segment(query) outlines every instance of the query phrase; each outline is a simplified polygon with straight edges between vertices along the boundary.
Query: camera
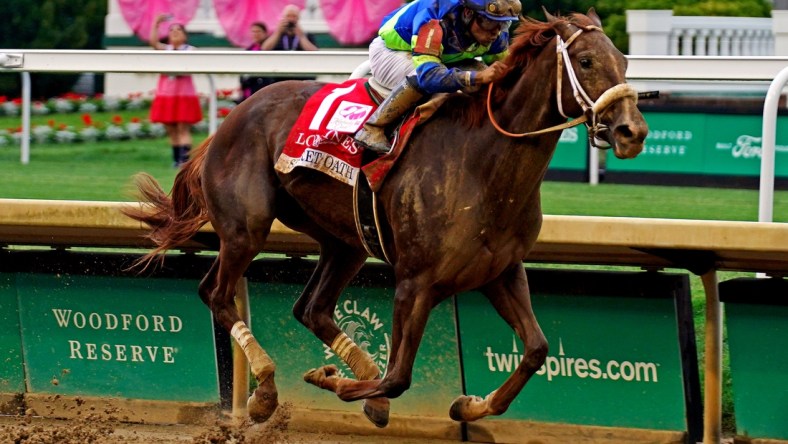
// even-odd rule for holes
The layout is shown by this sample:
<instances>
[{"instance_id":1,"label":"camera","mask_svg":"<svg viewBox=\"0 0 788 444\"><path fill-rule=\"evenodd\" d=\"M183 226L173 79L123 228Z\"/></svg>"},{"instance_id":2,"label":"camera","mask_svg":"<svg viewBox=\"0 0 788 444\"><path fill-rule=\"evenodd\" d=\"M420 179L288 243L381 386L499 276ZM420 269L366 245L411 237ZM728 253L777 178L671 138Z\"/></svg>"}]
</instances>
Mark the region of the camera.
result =
<instances>
[{"instance_id":1,"label":"camera","mask_svg":"<svg viewBox=\"0 0 788 444\"><path fill-rule=\"evenodd\" d=\"M288 22L286 26L288 30L289 29L294 29L296 25L294 22Z\"/></svg>"}]
</instances>

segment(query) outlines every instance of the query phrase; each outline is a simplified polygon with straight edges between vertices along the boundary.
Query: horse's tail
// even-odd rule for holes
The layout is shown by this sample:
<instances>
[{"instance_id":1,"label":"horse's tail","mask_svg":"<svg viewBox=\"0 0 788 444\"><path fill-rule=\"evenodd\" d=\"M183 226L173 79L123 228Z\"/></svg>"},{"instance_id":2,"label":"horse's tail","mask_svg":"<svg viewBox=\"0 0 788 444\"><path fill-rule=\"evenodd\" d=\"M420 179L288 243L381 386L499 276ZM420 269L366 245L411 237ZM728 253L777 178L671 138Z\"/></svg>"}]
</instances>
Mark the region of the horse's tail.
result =
<instances>
[{"instance_id":1,"label":"horse's tail","mask_svg":"<svg viewBox=\"0 0 788 444\"><path fill-rule=\"evenodd\" d=\"M121 210L127 216L143 223L151 230L144 236L156 245L154 249L136 261L133 266L145 269L157 256L162 262L164 258L161 254L191 239L208 220L206 206L201 184L201 173L210 142L214 136L209 136L197 149L192 151L192 156L181 168L175 178L171 193L167 195L156 180L147 173L140 173L135 176L134 182L137 188L137 198L144 204L137 207L127 207Z\"/></svg>"}]
</instances>

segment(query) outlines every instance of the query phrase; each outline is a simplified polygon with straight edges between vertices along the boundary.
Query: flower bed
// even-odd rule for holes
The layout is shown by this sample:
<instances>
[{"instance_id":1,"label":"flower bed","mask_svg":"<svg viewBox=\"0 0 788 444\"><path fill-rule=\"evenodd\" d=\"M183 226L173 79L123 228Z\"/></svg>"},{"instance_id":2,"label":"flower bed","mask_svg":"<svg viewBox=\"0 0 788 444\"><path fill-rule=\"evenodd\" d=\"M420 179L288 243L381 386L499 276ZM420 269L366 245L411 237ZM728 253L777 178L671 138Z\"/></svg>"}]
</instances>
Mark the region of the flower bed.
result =
<instances>
[{"instance_id":1,"label":"flower bed","mask_svg":"<svg viewBox=\"0 0 788 444\"><path fill-rule=\"evenodd\" d=\"M34 117L51 116L44 124L31 124L31 143L64 143L91 142L103 140L129 140L147 138L160 138L166 136L166 130L163 124L150 122L147 118L147 112L152 102L152 94L137 93L121 98L99 95L91 97L71 93L44 101L34 101L31 105L31 113ZM232 90L217 90L218 103L217 116L221 122L236 105L231 99L236 92ZM0 145L20 145L23 135L21 125L0 130ZM11 99L0 95L0 115L15 117L21 114L21 98ZM80 112L80 123L65 123L58 121L56 117ZM192 126L192 131L196 133L206 133L209 125L206 119ZM108 121L99 121L93 116L97 113L113 113L122 112L127 115L113 114ZM200 98L204 109L207 108L208 100L204 96ZM135 111L139 111L138 115L128 116ZM65 119L73 122L75 118Z\"/></svg>"},{"instance_id":2,"label":"flower bed","mask_svg":"<svg viewBox=\"0 0 788 444\"><path fill-rule=\"evenodd\" d=\"M141 110L149 108L152 101L152 96L141 93L130 94L124 98L115 97L98 94L92 97L71 93L67 93L63 95L43 101L39 100L33 101L31 105L31 115L44 115L60 113L72 113L77 112L81 113L110 112L124 110ZM21 98L10 99L5 96L0 96L0 108L6 116L19 116L21 111Z\"/></svg>"}]
</instances>

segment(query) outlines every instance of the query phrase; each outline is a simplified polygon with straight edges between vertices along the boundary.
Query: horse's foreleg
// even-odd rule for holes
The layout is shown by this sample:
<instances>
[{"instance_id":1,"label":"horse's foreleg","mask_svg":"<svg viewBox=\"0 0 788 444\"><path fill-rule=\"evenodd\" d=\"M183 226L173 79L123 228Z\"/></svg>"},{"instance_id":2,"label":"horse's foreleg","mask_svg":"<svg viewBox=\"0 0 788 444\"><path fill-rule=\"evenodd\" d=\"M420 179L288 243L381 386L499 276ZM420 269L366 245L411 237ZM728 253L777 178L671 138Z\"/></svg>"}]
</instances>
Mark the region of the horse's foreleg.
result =
<instances>
[{"instance_id":1,"label":"horse's foreleg","mask_svg":"<svg viewBox=\"0 0 788 444\"><path fill-rule=\"evenodd\" d=\"M505 381L503 385L483 399L476 396L460 396L452 404L450 411L451 418L458 421L473 421L489 415L499 415L505 412L511 403L533 375L544 363L548 352L548 345L546 339L539 326L532 309L529 290L525 271L521 264L515 264L498 278L484 287L482 291L503 319L514 329L525 345L525 353L522 360L511 376Z\"/></svg>"},{"instance_id":2,"label":"horse's foreleg","mask_svg":"<svg viewBox=\"0 0 788 444\"><path fill-rule=\"evenodd\" d=\"M333 318L333 313L341 292L358 272L366 259L367 255L364 251L351 248L337 241L323 241L321 245L321 256L317 266L304 291L293 307L294 316L328 346L340 358L344 361L359 380L379 379L380 371L368 353L362 349L338 327ZM363 408L366 415L376 426L383 427L388 424L389 403L386 398L365 401ZM325 366L307 372L304 376L305 381L325 389L333 391L334 382L338 379L335 366Z\"/></svg>"}]
</instances>

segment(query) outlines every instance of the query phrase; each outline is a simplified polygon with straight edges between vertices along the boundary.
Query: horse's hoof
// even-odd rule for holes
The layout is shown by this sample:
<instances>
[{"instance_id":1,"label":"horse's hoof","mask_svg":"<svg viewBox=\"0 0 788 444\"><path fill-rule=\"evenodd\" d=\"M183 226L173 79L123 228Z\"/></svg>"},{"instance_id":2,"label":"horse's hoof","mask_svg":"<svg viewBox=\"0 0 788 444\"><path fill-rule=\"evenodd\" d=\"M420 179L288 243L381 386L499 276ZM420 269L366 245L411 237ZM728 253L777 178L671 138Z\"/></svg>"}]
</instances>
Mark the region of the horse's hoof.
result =
<instances>
[{"instance_id":1,"label":"horse's hoof","mask_svg":"<svg viewBox=\"0 0 788 444\"><path fill-rule=\"evenodd\" d=\"M324 388L323 384L325 380L329 377L334 376L338 372L338 368L334 365L328 365L321 367L312 369L306 372L303 377L305 381L318 387Z\"/></svg>"},{"instance_id":2,"label":"horse's hoof","mask_svg":"<svg viewBox=\"0 0 788 444\"><path fill-rule=\"evenodd\" d=\"M249 398L247 402L247 408L248 414L251 420L258 423L262 423L269 419L276 409L278 404L278 395L274 380L273 373L263 383L258 386L254 392Z\"/></svg>"},{"instance_id":3,"label":"horse's hoof","mask_svg":"<svg viewBox=\"0 0 788 444\"><path fill-rule=\"evenodd\" d=\"M362 404L363 411L366 416L376 427L383 428L388 425L389 421L390 402L388 398L379 397L381 398L375 398L365 399Z\"/></svg>"},{"instance_id":4,"label":"horse's hoof","mask_svg":"<svg viewBox=\"0 0 788 444\"><path fill-rule=\"evenodd\" d=\"M451 418L456 421L467 422L476 420L484 416L479 414L478 410L484 401L483 399L477 396L460 396L454 400L450 408L449 414Z\"/></svg>"}]
</instances>

